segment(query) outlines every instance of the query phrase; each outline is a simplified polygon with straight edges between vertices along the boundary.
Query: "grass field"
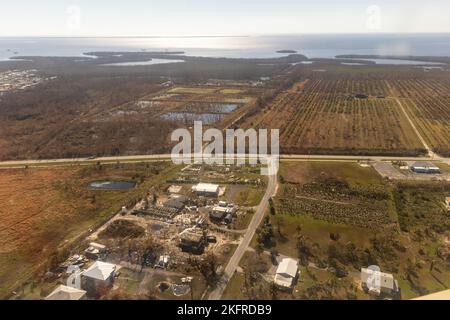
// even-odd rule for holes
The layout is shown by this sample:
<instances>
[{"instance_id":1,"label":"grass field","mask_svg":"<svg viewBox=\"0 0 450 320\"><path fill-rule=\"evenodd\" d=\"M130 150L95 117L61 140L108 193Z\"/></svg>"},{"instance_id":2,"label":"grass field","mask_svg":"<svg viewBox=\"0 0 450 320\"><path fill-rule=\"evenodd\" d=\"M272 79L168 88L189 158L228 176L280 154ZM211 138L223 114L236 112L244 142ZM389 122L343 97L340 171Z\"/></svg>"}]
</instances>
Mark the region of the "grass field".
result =
<instances>
[{"instance_id":1,"label":"grass field","mask_svg":"<svg viewBox=\"0 0 450 320\"><path fill-rule=\"evenodd\" d=\"M66 249L70 249L72 242L89 230L118 212L122 206L140 198L150 186L161 182L162 177L171 172L167 164L157 163L151 164L106 165L102 166L31 169L3 170L0 173L0 198L2 205L0 212L0 297L8 296L18 286L26 281L38 271L45 270L45 266L52 258L59 259ZM94 191L87 188L88 182L110 180L133 180L139 183L136 188L128 191Z\"/></svg>"}]
</instances>

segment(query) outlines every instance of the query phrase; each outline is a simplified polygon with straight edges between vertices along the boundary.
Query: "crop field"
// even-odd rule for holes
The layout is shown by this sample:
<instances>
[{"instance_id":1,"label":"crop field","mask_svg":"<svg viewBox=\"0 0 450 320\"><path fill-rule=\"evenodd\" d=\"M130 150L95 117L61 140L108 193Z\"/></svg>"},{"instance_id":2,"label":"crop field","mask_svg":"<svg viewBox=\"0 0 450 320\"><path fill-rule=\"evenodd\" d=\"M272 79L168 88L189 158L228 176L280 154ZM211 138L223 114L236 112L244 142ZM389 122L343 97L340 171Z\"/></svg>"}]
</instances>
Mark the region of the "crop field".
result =
<instances>
[{"instance_id":1,"label":"crop field","mask_svg":"<svg viewBox=\"0 0 450 320\"><path fill-rule=\"evenodd\" d=\"M302 84L299 88L297 83L292 89L282 92L266 110L265 114L254 117L251 122L258 127L279 128L281 136L281 148L283 153L311 154L360 154L373 155L380 154L417 155L424 152L423 148L413 129L395 101L386 98L389 94L389 88L383 80L336 80L314 79Z\"/></svg>"},{"instance_id":2,"label":"crop field","mask_svg":"<svg viewBox=\"0 0 450 320\"><path fill-rule=\"evenodd\" d=\"M11 292L37 272L42 270L49 261L65 250L86 231L101 223L119 210L124 205L139 198L144 189L157 180L158 172L165 173L166 164L153 164L147 166L143 164L129 165L120 165L115 164L80 168L76 167L35 169L0 170L0 200L2 204L0 215L0 297L8 296ZM127 191L95 191L87 188L88 183L94 181L102 181L108 179L129 180L138 182L138 186L134 189Z\"/></svg>"},{"instance_id":3,"label":"crop field","mask_svg":"<svg viewBox=\"0 0 450 320\"><path fill-rule=\"evenodd\" d=\"M422 135L436 152L446 156L450 156L450 81L447 79L424 79L422 80L400 80L392 82L393 86L398 93L403 104L415 122Z\"/></svg>"}]
</instances>

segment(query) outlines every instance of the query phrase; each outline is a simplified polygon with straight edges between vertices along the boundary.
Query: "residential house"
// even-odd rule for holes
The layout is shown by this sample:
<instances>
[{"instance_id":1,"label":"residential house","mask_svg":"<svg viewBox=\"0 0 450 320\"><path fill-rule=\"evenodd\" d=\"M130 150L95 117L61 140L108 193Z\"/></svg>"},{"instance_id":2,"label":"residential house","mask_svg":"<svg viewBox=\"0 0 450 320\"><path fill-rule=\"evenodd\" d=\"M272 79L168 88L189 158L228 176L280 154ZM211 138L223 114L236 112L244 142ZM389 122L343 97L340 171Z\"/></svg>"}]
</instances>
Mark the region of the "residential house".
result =
<instances>
[{"instance_id":1,"label":"residential house","mask_svg":"<svg viewBox=\"0 0 450 320\"><path fill-rule=\"evenodd\" d=\"M299 274L299 268L298 263L295 259L287 258L282 260L278 267L274 280L275 284L280 287L287 289L292 289Z\"/></svg>"},{"instance_id":2,"label":"residential house","mask_svg":"<svg viewBox=\"0 0 450 320\"><path fill-rule=\"evenodd\" d=\"M72 301L85 300L87 292L86 291L77 289L62 285L61 285L51 293L45 298L45 300L54 301Z\"/></svg>"},{"instance_id":3,"label":"residential house","mask_svg":"<svg viewBox=\"0 0 450 320\"><path fill-rule=\"evenodd\" d=\"M99 289L105 289L110 288L113 286L116 273L117 269L117 266L113 264L97 261L89 268L81 274L81 287L87 291L88 296L93 297L97 295Z\"/></svg>"},{"instance_id":4,"label":"residential house","mask_svg":"<svg viewBox=\"0 0 450 320\"><path fill-rule=\"evenodd\" d=\"M365 291L376 296L387 295L392 296L396 296L400 291L397 281L392 274L385 273L371 269L362 268L361 271L361 276L362 286Z\"/></svg>"}]
</instances>

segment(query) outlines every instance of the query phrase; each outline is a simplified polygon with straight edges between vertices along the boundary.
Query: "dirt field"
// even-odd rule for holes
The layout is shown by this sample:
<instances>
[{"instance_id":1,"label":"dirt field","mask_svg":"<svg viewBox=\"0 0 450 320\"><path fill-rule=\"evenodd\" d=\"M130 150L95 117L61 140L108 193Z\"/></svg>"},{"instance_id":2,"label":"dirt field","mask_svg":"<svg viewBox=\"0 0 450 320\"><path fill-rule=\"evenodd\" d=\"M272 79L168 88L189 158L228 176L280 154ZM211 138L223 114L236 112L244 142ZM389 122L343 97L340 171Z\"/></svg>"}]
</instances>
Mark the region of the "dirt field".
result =
<instances>
[{"instance_id":1,"label":"dirt field","mask_svg":"<svg viewBox=\"0 0 450 320\"><path fill-rule=\"evenodd\" d=\"M0 200L2 204L0 215L0 297L8 296L20 284L26 280L53 256L57 250L62 248L83 233L109 217L129 201L136 197L152 183L151 178L166 165L149 165L148 169L145 165L132 165L122 166L113 165L99 167L95 166L83 168L69 167L64 168L0 170ZM140 183L137 188L127 191L94 191L87 188L88 182L115 178L113 179L135 180Z\"/></svg>"}]
</instances>

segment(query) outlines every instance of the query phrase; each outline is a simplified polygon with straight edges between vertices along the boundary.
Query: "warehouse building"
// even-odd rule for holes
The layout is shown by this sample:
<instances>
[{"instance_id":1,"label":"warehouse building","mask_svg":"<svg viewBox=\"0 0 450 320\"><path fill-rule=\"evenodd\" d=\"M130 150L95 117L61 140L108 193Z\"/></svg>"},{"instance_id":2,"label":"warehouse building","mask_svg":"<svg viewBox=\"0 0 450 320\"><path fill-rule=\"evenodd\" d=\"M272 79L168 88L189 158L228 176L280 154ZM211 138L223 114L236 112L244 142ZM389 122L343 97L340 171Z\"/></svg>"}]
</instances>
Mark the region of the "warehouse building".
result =
<instances>
[{"instance_id":1,"label":"warehouse building","mask_svg":"<svg viewBox=\"0 0 450 320\"><path fill-rule=\"evenodd\" d=\"M220 190L220 186L215 184L199 183L199 184L193 187L192 189L194 193L198 196L209 197L218 197L219 195Z\"/></svg>"},{"instance_id":2,"label":"warehouse building","mask_svg":"<svg viewBox=\"0 0 450 320\"><path fill-rule=\"evenodd\" d=\"M440 174L441 172L440 168L433 164L429 162L416 162L411 166L411 170L416 173L429 174Z\"/></svg>"}]
</instances>

